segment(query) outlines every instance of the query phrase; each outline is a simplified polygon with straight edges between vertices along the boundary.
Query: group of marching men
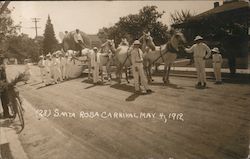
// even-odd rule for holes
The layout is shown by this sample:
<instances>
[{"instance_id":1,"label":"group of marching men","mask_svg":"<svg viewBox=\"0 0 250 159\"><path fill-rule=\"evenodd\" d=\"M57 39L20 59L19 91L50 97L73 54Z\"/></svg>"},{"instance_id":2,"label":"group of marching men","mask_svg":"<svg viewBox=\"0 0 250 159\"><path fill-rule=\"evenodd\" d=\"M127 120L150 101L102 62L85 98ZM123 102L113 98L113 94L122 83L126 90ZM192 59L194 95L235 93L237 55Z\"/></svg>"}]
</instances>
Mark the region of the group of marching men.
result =
<instances>
[{"instance_id":1,"label":"group of marching men","mask_svg":"<svg viewBox=\"0 0 250 159\"><path fill-rule=\"evenodd\" d=\"M72 60L74 52L70 50L66 53L65 53L62 51L57 51L51 54L52 53L49 53L45 56L42 55L39 57L40 59L38 63L39 69L40 67L42 81L44 82L47 87L47 85L56 84L61 82L64 80L68 80L72 71L71 69L72 69L73 62Z\"/></svg>"}]
</instances>

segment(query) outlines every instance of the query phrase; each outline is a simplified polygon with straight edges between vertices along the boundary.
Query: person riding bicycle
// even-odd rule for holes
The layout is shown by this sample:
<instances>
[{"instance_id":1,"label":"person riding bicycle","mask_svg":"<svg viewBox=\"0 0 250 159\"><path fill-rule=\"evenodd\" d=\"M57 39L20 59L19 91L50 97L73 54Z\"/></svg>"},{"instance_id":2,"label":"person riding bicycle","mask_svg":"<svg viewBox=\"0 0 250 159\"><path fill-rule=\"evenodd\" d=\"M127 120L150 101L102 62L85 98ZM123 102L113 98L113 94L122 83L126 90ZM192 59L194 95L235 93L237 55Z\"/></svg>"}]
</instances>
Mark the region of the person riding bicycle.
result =
<instances>
[{"instance_id":1,"label":"person riding bicycle","mask_svg":"<svg viewBox=\"0 0 250 159\"><path fill-rule=\"evenodd\" d=\"M12 118L14 116L10 115L8 107L9 100L8 96L7 83L6 72L4 62L4 56L2 55L0 55L0 94L1 102L3 110L3 116L0 117L4 119L8 118Z\"/></svg>"}]
</instances>

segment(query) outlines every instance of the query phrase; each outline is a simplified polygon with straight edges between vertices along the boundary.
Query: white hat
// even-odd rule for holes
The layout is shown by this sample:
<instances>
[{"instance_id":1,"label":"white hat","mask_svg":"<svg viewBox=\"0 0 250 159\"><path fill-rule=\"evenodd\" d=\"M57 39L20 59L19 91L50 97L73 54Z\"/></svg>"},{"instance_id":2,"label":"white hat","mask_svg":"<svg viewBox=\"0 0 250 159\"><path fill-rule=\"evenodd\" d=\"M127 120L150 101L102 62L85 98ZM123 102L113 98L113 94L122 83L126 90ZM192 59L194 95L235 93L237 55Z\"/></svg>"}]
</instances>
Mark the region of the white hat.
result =
<instances>
[{"instance_id":1,"label":"white hat","mask_svg":"<svg viewBox=\"0 0 250 159\"><path fill-rule=\"evenodd\" d=\"M44 56L42 55L40 56L38 57L40 58L44 58Z\"/></svg>"},{"instance_id":2,"label":"white hat","mask_svg":"<svg viewBox=\"0 0 250 159\"><path fill-rule=\"evenodd\" d=\"M94 47L93 50L98 50L98 48L96 47Z\"/></svg>"},{"instance_id":3,"label":"white hat","mask_svg":"<svg viewBox=\"0 0 250 159\"><path fill-rule=\"evenodd\" d=\"M55 52L51 54L53 55L52 56L54 57L58 54Z\"/></svg>"},{"instance_id":4,"label":"white hat","mask_svg":"<svg viewBox=\"0 0 250 159\"><path fill-rule=\"evenodd\" d=\"M51 57L51 54L49 53L45 56L47 57Z\"/></svg>"},{"instance_id":5,"label":"white hat","mask_svg":"<svg viewBox=\"0 0 250 159\"><path fill-rule=\"evenodd\" d=\"M139 40L135 40L133 44L136 45L140 45L141 44Z\"/></svg>"},{"instance_id":6,"label":"white hat","mask_svg":"<svg viewBox=\"0 0 250 159\"><path fill-rule=\"evenodd\" d=\"M203 40L203 37L202 37L198 35L198 36L195 37L194 41L201 40Z\"/></svg>"},{"instance_id":7,"label":"white hat","mask_svg":"<svg viewBox=\"0 0 250 159\"><path fill-rule=\"evenodd\" d=\"M219 49L216 47L211 50L213 52L220 53Z\"/></svg>"}]
</instances>

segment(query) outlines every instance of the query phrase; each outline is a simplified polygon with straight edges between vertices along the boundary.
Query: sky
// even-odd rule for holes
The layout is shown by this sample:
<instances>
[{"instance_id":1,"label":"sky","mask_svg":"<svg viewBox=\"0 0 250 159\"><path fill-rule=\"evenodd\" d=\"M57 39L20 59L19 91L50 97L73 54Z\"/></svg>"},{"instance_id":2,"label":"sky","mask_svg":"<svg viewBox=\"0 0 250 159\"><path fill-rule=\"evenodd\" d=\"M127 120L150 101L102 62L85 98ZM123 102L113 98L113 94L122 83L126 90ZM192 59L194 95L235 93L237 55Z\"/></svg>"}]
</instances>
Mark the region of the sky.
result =
<instances>
[{"instance_id":1,"label":"sky","mask_svg":"<svg viewBox=\"0 0 250 159\"><path fill-rule=\"evenodd\" d=\"M194 1L12 1L8 6L10 9L13 8L12 17L16 24L21 23L22 28L20 32L27 34L31 37L35 37L35 28L30 28L35 26L35 22L32 22L32 18L40 18L38 23L38 35L43 35L48 15L50 15L56 36L60 42L59 32L69 31L73 31L77 28L84 32L88 34L96 34L100 28L105 27L109 27L113 25L119 21L119 17L126 16L126 15L139 13L139 10L148 5L154 5L158 7L157 11L165 11L165 13L161 19L163 23L169 26L170 24L170 14L176 11L185 10L189 10L193 13L198 14L210 9L213 8L213 3L216 2L212 0L208 1ZM222 1L218 0L221 5Z\"/></svg>"}]
</instances>

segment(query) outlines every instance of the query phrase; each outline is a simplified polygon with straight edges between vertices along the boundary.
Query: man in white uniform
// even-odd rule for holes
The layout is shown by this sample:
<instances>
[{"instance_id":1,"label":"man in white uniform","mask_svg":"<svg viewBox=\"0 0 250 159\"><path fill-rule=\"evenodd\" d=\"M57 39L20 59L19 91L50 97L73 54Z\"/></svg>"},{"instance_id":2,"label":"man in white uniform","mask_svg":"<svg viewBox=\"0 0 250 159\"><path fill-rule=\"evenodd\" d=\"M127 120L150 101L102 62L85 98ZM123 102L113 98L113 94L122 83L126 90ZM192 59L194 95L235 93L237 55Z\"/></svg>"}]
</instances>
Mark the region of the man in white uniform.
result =
<instances>
[{"instance_id":1,"label":"man in white uniform","mask_svg":"<svg viewBox=\"0 0 250 159\"><path fill-rule=\"evenodd\" d=\"M65 55L65 79L68 80L69 78L69 69L70 65L69 67L70 63L69 59L70 61L69 56L67 52Z\"/></svg>"},{"instance_id":2,"label":"man in white uniform","mask_svg":"<svg viewBox=\"0 0 250 159\"><path fill-rule=\"evenodd\" d=\"M91 54L91 66L93 77L93 83L96 84L98 83L99 79L99 74L100 64L100 60L98 50L96 46L95 48L94 46L93 51Z\"/></svg>"},{"instance_id":3,"label":"man in white uniform","mask_svg":"<svg viewBox=\"0 0 250 159\"><path fill-rule=\"evenodd\" d=\"M140 46L140 42L139 40L135 40L133 44L133 48L131 52L131 56L132 66L134 81L135 89L135 93L140 93L140 87L139 83L140 83L142 84L143 88L142 87L142 92L143 94L150 93L152 92L151 88L150 90L147 81L147 79L144 72L143 65L143 53L141 49L139 48ZM140 79L140 82L139 81Z\"/></svg>"},{"instance_id":4,"label":"man in white uniform","mask_svg":"<svg viewBox=\"0 0 250 159\"><path fill-rule=\"evenodd\" d=\"M44 56L42 55L38 58L40 59L38 63L38 65L40 69L41 76L42 82L45 82L46 73L45 68L45 63Z\"/></svg>"},{"instance_id":5,"label":"man in white uniform","mask_svg":"<svg viewBox=\"0 0 250 159\"><path fill-rule=\"evenodd\" d=\"M197 76L198 82L196 86L198 88L206 88L206 81L205 64L205 59L209 58L211 54L211 51L209 47L204 43L203 42L203 38L200 36L196 36L195 40L194 38L195 44L190 48L185 48L185 51L188 53L193 53L194 61L195 66L197 71Z\"/></svg>"},{"instance_id":6,"label":"man in white uniform","mask_svg":"<svg viewBox=\"0 0 250 159\"><path fill-rule=\"evenodd\" d=\"M59 54L60 65L61 77L61 78L63 81L66 77L66 59L61 51Z\"/></svg>"},{"instance_id":7,"label":"man in white uniform","mask_svg":"<svg viewBox=\"0 0 250 159\"><path fill-rule=\"evenodd\" d=\"M221 77L221 66L223 62L223 61L222 57L218 48L213 48L212 51L212 57L213 63L214 73L216 81L215 84L222 84Z\"/></svg>"},{"instance_id":8,"label":"man in white uniform","mask_svg":"<svg viewBox=\"0 0 250 159\"><path fill-rule=\"evenodd\" d=\"M52 81L51 76L52 76L51 73L51 67L52 63L51 58L51 54L50 53L46 55L45 66L45 84L46 86L51 84Z\"/></svg>"},{"instance_id":9,"label":"man in white uniform","mask_svg":"<svg viewBox=\"0 0 250 159\"><path fill-rule=\"evenodd\" d=\"M54 76L53 80L54 78L54 83L58 83L60 81L61 83L62 79L61 77L60 62L58 56L58 52L56 52L54 53L53 54L52 62L53 66L53 78Z\"/></svg>"}]
</instances>

